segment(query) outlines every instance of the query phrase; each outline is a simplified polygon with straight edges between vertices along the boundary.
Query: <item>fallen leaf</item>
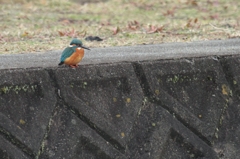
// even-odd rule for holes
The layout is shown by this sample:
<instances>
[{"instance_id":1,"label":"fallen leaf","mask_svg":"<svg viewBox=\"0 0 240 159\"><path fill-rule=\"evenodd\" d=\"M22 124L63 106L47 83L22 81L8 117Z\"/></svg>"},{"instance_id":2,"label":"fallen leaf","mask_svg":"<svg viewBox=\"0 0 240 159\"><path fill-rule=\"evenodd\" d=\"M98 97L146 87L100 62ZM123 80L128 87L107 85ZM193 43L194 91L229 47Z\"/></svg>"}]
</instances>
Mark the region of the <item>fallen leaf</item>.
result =
<instances>
[{"instance_id":1,"label":"fallen leaf","mask_svg":"<svg viewBox=\"0 0 240 159\"><path fill-rule=\"evenodd\" d=\"M175 10L177 8L172 8L174 9L168 9L167 12L163 13L164 16L174 16Z\"/></svg>"},{"instance_id":2,"label":"fallen leaf","mask_svg":"<svg viewBox=\"0 0 240 159\"><path fill-rule=\"evenodd\" d=\"M102 27L103 26L110 26L112 24L108 21L104 21L100 23Z\"/></svg>"},{"instance_id":3,"label":"fallen leaf","mask_svg":"<svg viewBox=\"0 0 240 159\"><path fill-rule=\"evenodd\" d=\"M198 22L198 18L195 18L194 21L194 23L197 23Z\"/></svg>"},{"instance_id":4,"label":"fallen leaf","mask_svg":"<svg viewBox=\"0 0 240 159\"><path fill-rule=\"evenodd\" d=\"M62 22L60 23L69 24L70 24L70 21L68 19L64 19L60 21Z\"/></svg>"},{"instance_id":5,"label":"fallen leaf","mask_svg":"<svg viewBox=\"0 0 240 159\"><path fill-rule=\"evenodd\" d=\"M191 24L192 20L191 18L190 21L189 19L186 25L187 28L193 27L192 26Z\"/></svg>"},{"instance_id":6,"label":"fallen leaf","mask_svg":"<svg viewBox=\"0 0 240 159\"><path fill-rule=\"evenodd\" d=\"M147 33L149 34L153 33L162 32L164 27L164 26L159 27L157 26L149 25L147 29Z\"/></svg>"},{"instance_id":7,"label":"fallen leaf","mask_svg":"<svg viewBox=\"0 0 240 159\"><path fill-rule=\"evenodd\" d=\"M25 37L29 36L29 33L26 31L20 36Z\"/></svg>"},{"instance_id":8,"label":"fallen leaf","mask_svg":"<svg viewBox=\"0 0 240 159\"><path fill-rule=\"evenodd\" d=\"M128 29L135 30L139 29L140 27L140 23L137 21L136 20L128 22Z\"/></svg>"},{"instance_id":9,"label":"fallen leaf","mask_svg":"<svg viewBox=\"0 0 240 159\"><path fill-rule=\"evenodd\" d=\"M114 28L113 31L113 35L115 35L120 32L120 28L118 26Z\"/></svg>"},{"instance_id":10,"label":"fallen leaf","mask_svg":"<svg viewBox=\"0 0 240 159\"><path fill-rule=\"evenodd\" d=\"M198 4L196 0L188 0L187 4L189 4L193 6L198 6Z\"/></svg>"},{"instance_id":11,"label":"fallen leaf","mask_svg":"<svg viewBox=\"0 0 240 159\"><path fill-rule=\"evenodd\" d=\"M76 22L76 20L68 19L64 18L60 18L58 21L64 24L68 25L68 24Z\"/></svg>"},{"instance_id":12,"label":"fallen leaf","mask_svg":"<svg viewBox=\"0 0 240 159\"><path fill-rule=\"evenodd\" d=\"M83 31L80 33L82 37L85 37L87 33L87 31L83 30L85 31Z\"/></svg>"},{"instance_id":13,"label":"fallen leaf","mask_svg":"<svg viewBox=\"0 0 240 159\"><path fill-rule=\"evenodd\" d=\"M65 35L62 31L58 31L58 32L60 36L64 36Z\"/></svg>"},{"instance_id":14,"label":"fallen leaf","mask_svg":"<svg viewBox=\"0 0 240 159\"><path fill-rule=\"evenodd\" d=\"M219 15L217 14L212 15L208 16L213 20L220 18L219 17Z\"/></svg>"},{"instance_id":15,"label":"fallen leaf","mask_svg":"<svg viewBox=\"0 0 240 159\"><path fill-rule=\"evenodd\" d=\"M59 31L58 32L60 36L65 36L74 37L80 34L76 31L74 30L76 29L71 29L73 30Z\"/></svg>"}]
</instances>

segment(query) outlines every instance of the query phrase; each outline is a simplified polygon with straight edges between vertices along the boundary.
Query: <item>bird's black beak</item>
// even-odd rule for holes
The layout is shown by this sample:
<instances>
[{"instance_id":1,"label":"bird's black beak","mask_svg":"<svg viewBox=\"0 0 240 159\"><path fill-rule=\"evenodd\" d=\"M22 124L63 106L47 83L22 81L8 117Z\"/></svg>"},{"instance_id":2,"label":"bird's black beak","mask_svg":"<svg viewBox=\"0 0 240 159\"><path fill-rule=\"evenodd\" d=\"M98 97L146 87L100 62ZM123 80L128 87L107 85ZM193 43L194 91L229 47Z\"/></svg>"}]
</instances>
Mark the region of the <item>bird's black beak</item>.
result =
<instances>
[{"instance_id":1,"label":"bird's black beak","mask_svg":"<svg viewBox=\"0 0 240 159\"><path fill-rule=\"evenodd\" d=\"M90 49L84 46L80 46L80 47L85 49L90 50Z\"/></svg>"}]
</instances>

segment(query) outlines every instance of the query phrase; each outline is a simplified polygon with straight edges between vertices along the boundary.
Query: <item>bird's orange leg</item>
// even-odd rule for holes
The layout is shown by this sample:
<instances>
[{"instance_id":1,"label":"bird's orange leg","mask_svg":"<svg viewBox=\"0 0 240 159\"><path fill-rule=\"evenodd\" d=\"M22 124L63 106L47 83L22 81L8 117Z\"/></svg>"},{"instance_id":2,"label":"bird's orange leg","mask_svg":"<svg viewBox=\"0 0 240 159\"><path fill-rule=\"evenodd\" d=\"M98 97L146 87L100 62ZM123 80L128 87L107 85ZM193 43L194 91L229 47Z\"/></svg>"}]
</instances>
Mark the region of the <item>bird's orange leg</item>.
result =
<instances>
[{"instance_id":1,"label":"bird's orange leg","mask_svg":"<svg viewBox=\"0 0 240 159\"><path fill-rule=\"evenodd\" d=\"M75 65L68 65L72 68L77 68L79 66Z\"/></svg>"}]
</instances>

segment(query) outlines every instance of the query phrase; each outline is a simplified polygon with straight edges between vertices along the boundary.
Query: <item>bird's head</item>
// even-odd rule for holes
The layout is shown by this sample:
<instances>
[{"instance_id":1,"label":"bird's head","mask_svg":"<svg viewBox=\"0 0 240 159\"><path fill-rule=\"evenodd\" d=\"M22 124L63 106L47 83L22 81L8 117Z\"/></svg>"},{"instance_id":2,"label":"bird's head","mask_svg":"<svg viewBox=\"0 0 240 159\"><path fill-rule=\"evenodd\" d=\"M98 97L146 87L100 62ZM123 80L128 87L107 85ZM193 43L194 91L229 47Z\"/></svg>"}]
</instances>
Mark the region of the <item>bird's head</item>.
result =
<instances>
[{"instance_id":1,"label":"bird's head","mask_svg":"<svg viewBox=\"0 0 240 159\"><path fill-rule=\"evenodd\" d=\"M71 41L70 45L75 45L82 48L89 50L90 50L90 49L84 46L83 47L82 41L76 38L75 38Z\"/></svg>"}]
</instances>

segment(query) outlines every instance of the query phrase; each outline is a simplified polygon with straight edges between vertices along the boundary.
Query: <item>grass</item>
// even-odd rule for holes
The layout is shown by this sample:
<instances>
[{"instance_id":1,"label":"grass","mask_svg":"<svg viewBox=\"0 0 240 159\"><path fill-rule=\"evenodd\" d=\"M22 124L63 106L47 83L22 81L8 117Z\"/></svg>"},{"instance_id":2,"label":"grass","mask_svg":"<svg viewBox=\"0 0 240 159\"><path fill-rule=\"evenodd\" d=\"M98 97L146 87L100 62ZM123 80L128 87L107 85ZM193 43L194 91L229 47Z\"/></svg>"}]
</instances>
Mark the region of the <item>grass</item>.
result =
<instances>
[{"instance_id":1,"label":"grass","mask_svg":"<svg viewBox=\"0 0 240 159\"><path fill-rule=\"evenodd\" d=\"M18 0L6 1L0 0L0 18L1 22L0 29L0 54L39 52L45 52L49 50L61 50L68 45L73 36L83 40L84 45L91 47L100 47L151 44L155 44L171 42L184 42L204 40L221 39L236 38L240 36L240 9L240 2L237 0L204 0L200 1L188 0L163 0L160 2L156 0L135 0L134 2L130 0L111 0L94 3L86 3L82 4L77 2L65 0L40 0L36 1ZM89 35L98 36L104 40L100 42L90 42L83 39Z\"/></svg>"}]
</instances>

